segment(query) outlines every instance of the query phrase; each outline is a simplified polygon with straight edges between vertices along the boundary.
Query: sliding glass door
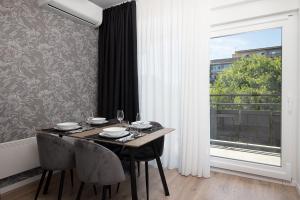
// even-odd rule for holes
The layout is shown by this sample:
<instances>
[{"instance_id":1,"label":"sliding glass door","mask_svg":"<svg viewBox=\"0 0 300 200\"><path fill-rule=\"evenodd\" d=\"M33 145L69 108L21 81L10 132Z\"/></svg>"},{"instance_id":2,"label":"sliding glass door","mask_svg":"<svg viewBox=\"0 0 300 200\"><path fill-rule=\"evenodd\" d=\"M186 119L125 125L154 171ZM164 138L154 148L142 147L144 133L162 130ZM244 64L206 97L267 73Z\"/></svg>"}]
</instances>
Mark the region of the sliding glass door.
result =
<instances>
[{"instance_id":1,"label":"sliding glass door","mask_svg":"<svg viewBox=\"0 0 300 200\"><path fill-rule=\"evenodd\" d=\"M292 42L294 27L291 26L296 22L293 15L284 15L279 17L259 19L216 27L210 41L210 103L211 113L210 117L211 137L211 146L212 166L222 168L289 180L291 176L291 164L294 156L289 147L293 145L291 138L296 132L296 128L292 133L287 131L294 129L288 126L296 127L295 113L290 112L292 104L298 98L291 93L296 91L294 79L296 74L296 59L293 55L293 51L296 51L296 47Z\"/></svg>"},{"instance_id":2,"label":"sliding glass door","mask_svg":"<svg viewBox=\"0 0 300 200\"><path fill-rule=\"evenodd\" d=\"M211 155L227 158L272 165L281 166L281 116L282 52L282 28L273 28L213 38L211 40L210 86L211 116Z\"/></svg>"}]
</instances>

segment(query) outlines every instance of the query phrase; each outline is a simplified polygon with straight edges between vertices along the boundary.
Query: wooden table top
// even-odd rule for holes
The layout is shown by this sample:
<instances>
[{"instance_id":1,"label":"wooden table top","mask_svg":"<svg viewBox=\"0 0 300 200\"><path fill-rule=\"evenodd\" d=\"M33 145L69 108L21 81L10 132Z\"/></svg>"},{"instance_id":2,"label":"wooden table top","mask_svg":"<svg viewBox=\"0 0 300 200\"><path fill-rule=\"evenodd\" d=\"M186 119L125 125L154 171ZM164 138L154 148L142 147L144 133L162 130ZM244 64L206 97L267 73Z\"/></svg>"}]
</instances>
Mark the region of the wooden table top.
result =
<instances>
[{"instance_id":1,"label":"wooden table top","mask_svg":"<svg viewBox=\"0 0 300 200\"><path fill-rule=\"evenodd\" d=\"M146 134L143 136L127 142L118 142L118 141L101 138L97 139L97 141L114 144L121 145L123 146L137 148L142 146L165 135L170 133L176 129L170 128L164 128L149 134ZM87 136L90 136L95 135L103 131L104 128L118 126L116 125L111 125L109 126L108 126L100 128L96 128L92 130L82 132L69 135L71 137L81 138L86 139Z\"/></svg>"},{"instance_id":2,"label":"wooden table top","mask_svg":"<svg viewBox=\"0 0 300 200\"><path fill-rule=\"evenodd\" d=\"M107 126L96 128L78 133L75 133L66 135L66 136L71 137L85 139L91 140L95 140L100 142L114 144L122 146L127 147L137 148L142 146L161 137L174 131L176 129L170 128L163 128L154 132L147 134L143 136L130 141L124 142L117 141L115 140L102 138L100 137L96 139L88 138L87 137L95 135L97 135L102 132L104 128L113 127L115 127L119 125L117 124L113 124Z\"/></svg>"}]
</instances>

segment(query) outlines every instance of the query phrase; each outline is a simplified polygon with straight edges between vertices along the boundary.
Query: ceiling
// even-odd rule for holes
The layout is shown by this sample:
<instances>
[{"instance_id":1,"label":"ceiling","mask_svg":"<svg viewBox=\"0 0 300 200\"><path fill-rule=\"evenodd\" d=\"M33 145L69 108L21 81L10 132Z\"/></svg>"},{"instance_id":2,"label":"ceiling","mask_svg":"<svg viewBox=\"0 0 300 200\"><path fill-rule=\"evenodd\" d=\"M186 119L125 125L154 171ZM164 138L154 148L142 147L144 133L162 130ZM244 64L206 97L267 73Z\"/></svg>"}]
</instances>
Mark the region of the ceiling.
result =
<instances>
[{"instance_id":1,"label":"ceiling","mask_svg":"<svg viewBox=\"0 0 300 200\"><path fill-rule=\"evenodd\" d=\"M98 5L103 8L107 8L121 3L127 1L125 0L88 0Z\"/></svg>"}]
</instances>

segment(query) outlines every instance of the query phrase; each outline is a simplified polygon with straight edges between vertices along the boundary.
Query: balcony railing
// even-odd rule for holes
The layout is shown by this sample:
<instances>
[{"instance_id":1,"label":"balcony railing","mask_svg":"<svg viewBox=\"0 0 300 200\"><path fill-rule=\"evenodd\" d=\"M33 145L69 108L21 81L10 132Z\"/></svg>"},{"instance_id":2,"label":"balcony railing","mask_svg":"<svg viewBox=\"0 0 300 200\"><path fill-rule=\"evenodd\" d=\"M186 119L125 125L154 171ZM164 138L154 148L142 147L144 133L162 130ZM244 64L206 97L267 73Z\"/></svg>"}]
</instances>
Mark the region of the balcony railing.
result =
<instances>
[{"instance_id":1,"label":"balcony railing","mask_svg":"<svg viewBox=\"0 0 300 200\"><path fill-rule=\"evenodd\" d=\"M245 148L252 150L259 150L279 153L281 144L281 95L273 95L267 94L261 95L239 94L229 94L225 95L211 95L211 145L222 145L230 147Z\"/></svg>"}]
</instances>

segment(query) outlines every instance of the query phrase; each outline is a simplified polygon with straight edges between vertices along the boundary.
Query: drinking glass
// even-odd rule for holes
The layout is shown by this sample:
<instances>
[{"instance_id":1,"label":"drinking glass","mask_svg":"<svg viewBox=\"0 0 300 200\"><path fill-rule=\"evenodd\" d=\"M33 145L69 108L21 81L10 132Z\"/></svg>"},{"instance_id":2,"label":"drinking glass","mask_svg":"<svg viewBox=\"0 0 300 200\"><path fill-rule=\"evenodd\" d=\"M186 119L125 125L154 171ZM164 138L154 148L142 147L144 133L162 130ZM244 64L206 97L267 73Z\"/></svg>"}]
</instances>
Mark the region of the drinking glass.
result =
<instances>
[{"instance_id":1,"label":"drinking glass","mask_svg":"<svg viewBox=\"0 0 300 200\"><path fill-rule=\"evenodd\" d=\"M136 121L140 121L141 119L140 113L137 113L136 117Z\"/></svg>"},{"instance_id":2,"label":"drinking glass","mask_svg":"<svg viewBox=\"0 0 300 200\"><path fill-rule=\"evenodd\" d=\"M124 114L123 110L117 110L117 118L121 125L123 118L124 120Z\"/></svg>"}]
</instances>

